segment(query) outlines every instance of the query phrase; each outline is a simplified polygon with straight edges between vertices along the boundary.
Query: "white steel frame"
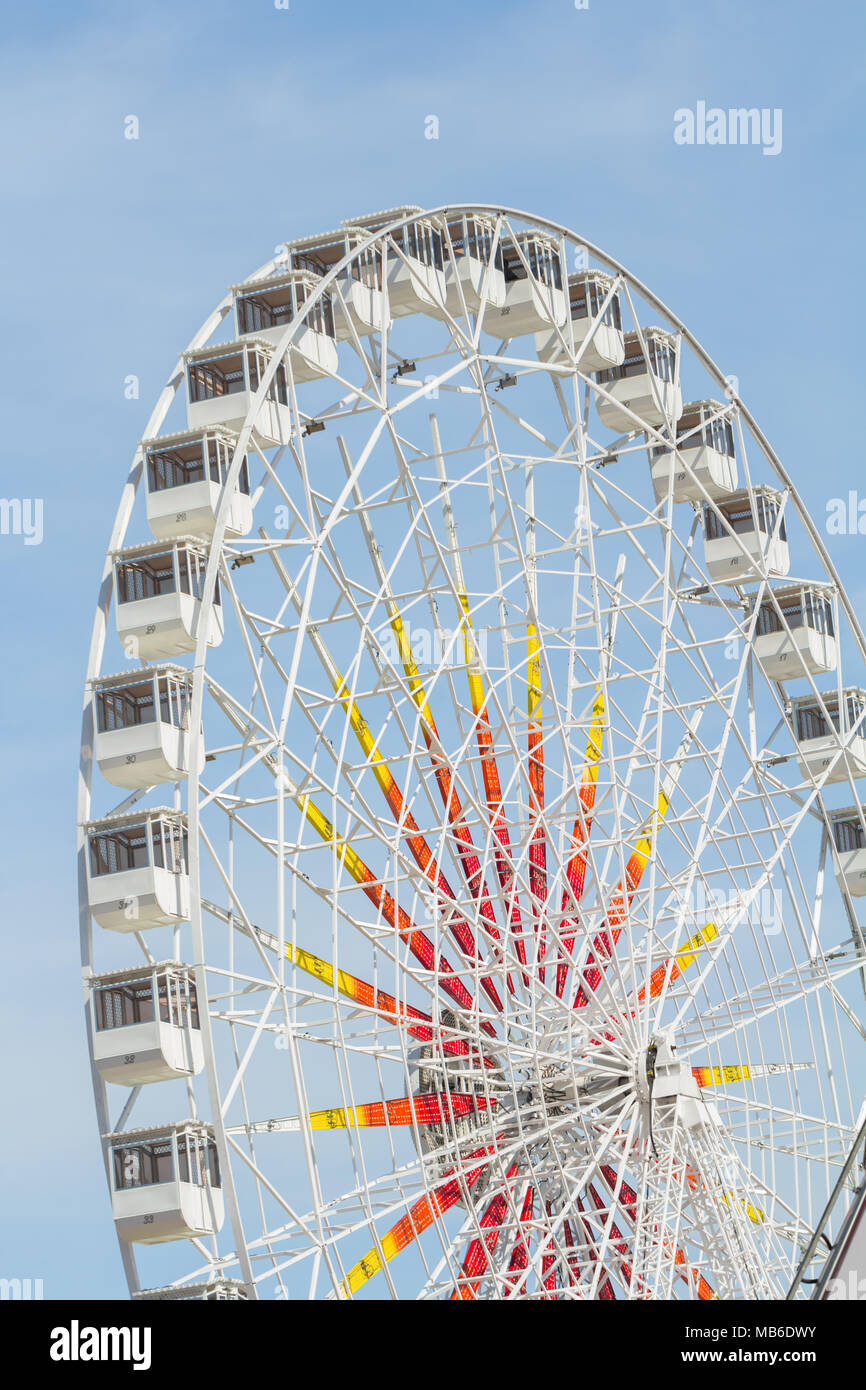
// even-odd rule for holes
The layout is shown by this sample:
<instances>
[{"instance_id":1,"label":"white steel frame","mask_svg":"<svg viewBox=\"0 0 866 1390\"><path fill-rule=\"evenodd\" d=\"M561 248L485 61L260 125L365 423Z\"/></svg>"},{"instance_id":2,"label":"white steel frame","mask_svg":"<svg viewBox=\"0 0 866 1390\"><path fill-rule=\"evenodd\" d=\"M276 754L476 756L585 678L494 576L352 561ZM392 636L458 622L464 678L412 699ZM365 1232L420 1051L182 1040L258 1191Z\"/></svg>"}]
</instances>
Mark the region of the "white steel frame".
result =
<instances>
[{"instance_id":1,"label":"white steel frame","mask_svg":"<svg viewBox=\"0 0 866 1390\"><path fill-rule=\"evenodd\" d=\"M228 1218L219 1236L137 1253L120 1241L129 1290L239 1280L249 1297L771 1298L784 1296L854 1137L863 1090L862 933L852 897L824 871L832 800L823 780L800 780L785 685L768 682L750 653L759 601L774 586L767 576L714 584L703 571L699 506L654 499L647 448L676 441L676 420L610 439L591 408L607 392L583 371L566 322L558 362L538 362L532 336L497 345L465 310L399 318L381 332L341 343L339 373L295 388L289 348L304 324L288 325L238 437L209 548L190 712L190 776L174 788L174 806L188 811L192 917L168 947L136 934L143 961L171 958L194 965L206 1061L203 1079L135 1088L119 1102L92 1067L100 1134L189 1115L214 1126ZM742 487L776 486L801 573L779 581L830 585L840 652L835 674L803 677L798 693L865 683L866 639L817 529L753 417L685 325L618 263L562 226L515 210L471 204L382 219L322 279L305 310L374 245L409 265L390 233L421 216L446 228L463 214L490 217L495 248L506 237L530 273L516 232L534 225L560 244L565 282L575 247L613 277L626 331L660 323L674 336L685 401L719 392L733 419ZM109 636L112 560L143 508L141 445L124 484L102 574L86 677L99 677ZM469 1095L476 1114L432 1126L417 1113L376 1127L346 1124L355 1108L410 1096L423 1073L438 1095ZM419 964L387 918L390 899L439 947L474 1002L459 1007L441 986L443 970ZM84 701L78 823L129 809L149 791L113 803L93 773L90 685ZM280 360L287 364L292 431L275 449L264 449L252 426ZM340 992L348 974L431 1016L424 1068L410 1021ZM85 982L109 967L87 906L86 841L79 831L81 950ZM248 454L258 530L246 538L226 540L231 493ZM479 862L479 880L444 805L440 773L452 778ZM149 418L145 440L158 436L184 378L180 356ZM225 651L205 645L217 576L226 628ZM613 899L646 835L640 879L618 918ZM209 344L233 308L227 294L185 349ZM493 756L501 777L501 833L485 779ZM699 1086L693 1068L739 1068L735 1080ZM376 870L365 897L349 869L352 851ZM387 1233L412 1210L409 1237L398 1255ZM584 851L585 888L568 879L578 846ZM327 1108L338 1135L315 1128L310 1114ZM596 803L581 799L591 764L597 765ZM839 804L865 801L849 774ZM249 277L265 278L286 263L279 255ZM335 827L328 840L314 835L316 814ZM430 650L419 672L413 628ZM483 715L466 676L483 681ZM210 761L198 777L202 735ZM568 965L560 999L556 965ZM494 754L482 748L486 717Z\"/></svg>"}]
</instances>

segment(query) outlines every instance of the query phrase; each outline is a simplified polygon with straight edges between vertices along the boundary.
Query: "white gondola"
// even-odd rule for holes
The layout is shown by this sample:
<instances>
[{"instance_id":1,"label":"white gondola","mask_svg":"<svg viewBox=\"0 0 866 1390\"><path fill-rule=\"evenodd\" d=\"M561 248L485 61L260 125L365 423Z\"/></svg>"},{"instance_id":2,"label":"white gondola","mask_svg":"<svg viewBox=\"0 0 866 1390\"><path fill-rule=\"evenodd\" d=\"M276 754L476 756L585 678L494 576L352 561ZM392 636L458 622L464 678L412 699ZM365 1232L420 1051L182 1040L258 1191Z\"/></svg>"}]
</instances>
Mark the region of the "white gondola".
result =
<instances>
[{"instance_id":1,"label":"white gondola","mask_svg":"<svg viewBox=\"0 0 866 1390\"><path fill-rule=\"evenodd\" d=\"M852 807L830 813L831 830L836 851L836 877L847 889L851 896L858 897L866 895L866 834L864 830L864 807Z\"/></svg>"},{"instance_id":2,"label":"white gondola","mask_svg":"<svg viewBox=\"0 0 866 1390\"><path fill-rule=\"evenodd\" d=\"M730 408L711 399L685 404L677 426L677 441L675 450L668 445L657 445L650 448L651 476L657 501L667 500L672 472L674 502L703 501L706 494L712 498L726 496L736 490L738 477L733 430L729 416Z\"/></svg>"},{"instance_id":3,"label":"white gondola","mask_svg":"<svg viewBox=\"0 0 866 1390\"><path fill-rule=\"evenodd\" d=\"M387 277L390 313L395 317L419 313L441 317L445 302L446 292L443 239L441 230L429 220L421 219L407 224L392 234L393 249L389 249Z\"/></svg>"},{"instance_id":4,"label":"white gondola","mask_svg":"<svg viewBox=\"0 0 866 1390\"><path fill-rule=\"evenodd\" d=\"M103 778L113 785L132 790L184 779L189 771L189 709L193 676L186 669L172 663L163 663L134 674L129 671L97 678L91 683L94 733L93 749L94 759ZM202 747L198 769L199 775L204 768L204 751Z\"/></svg>"},{"instance_id":5,"label":"white gondola","mask_svg":"<svg viewBox=\"0 0 866 1390\"><path fill-rule=\"evenodd\" d=\"M186 814L162 807L150 810L113 816L88 823L86 827L88 902L92 916L101 927L117 932L128 933L179 923L189 919L190 889Z\"/></svg>"},{"instance_id":6,"label":"white gondola","mask_svg":"<svg viewBox=\"0 0 866 1390\"><path fill-rule=\"evenodd\" d=\"M190 968L173 961L98 975L91 980L91 1032L95 1065L104 1081L127 1086L141 1085L197 1075L203 1069L204 1059L195 983Z\"/></svg>"},{"instance_id":7,"label":"white gondola","mask_svg":"<svg viewBox=\"0 0 866 1390\"><path fill-rule=\"evenodd\" d=\"M390 328L391 320L388 297L383 286L383 254L380 244L358 251L347 271L337 277L333 303L336 336L339 341L352 338L352 328L361 337L384 332ZM352 250L368 237L363 231L355 232L348 230L345 251Z\"/></svg>"},{"instance_id":8,"label":"white gondola","mask_svg":"<svg viewBox=\"0 0 866 1390\"><path fill-rule=\"evenodd\" d=\"M306 270L288 270L263 279L232 287L238 337L251 337L277 345L291 322L297 318L301 323L290 346L290 362L293 379L299 383L337 372L338 361L331 294L325 291L305 308L313 297L321 277Z\"/></svg>"},{"instance_id":9,"label":"white gondola","mask_svg":"<svg viewBox=\"0 0 866 1390\"><path fill-rule=\"evenodd\" d=\"M485 312L501 309L505 305L506 289L501 238L497 243L494 253L495 222L476 214L462 216L448 223L448 257L446 265L446 307L454 317L465 312L477 314L484 305Z\"/></svg>"},{"instance_id":10,"label":"white gondola","mask_svg":"<svg viewBox=\"0 0 866 1390\"><path fill-rule=\"evenodd\" d=\"M187 424L190 431L225 426L237 432L242 428L261 381L274 356L274 344L267 339L257 336L233 342L196 349L184 354L187 397ZM255 418L254 433L262 447L269 448L288 441L290 434L290 413L285 362L280 360Z\"/></svg>"},{"instance_id":11,"label":"white gondola","mask_svg":"<svg viewBox=\"0 0 866 1390\"><path fill-rule=\"evenodd\" d=\"M774 590L762 600L756 620L753 651L764 673L773 680L785 681L811 674L826 674L836 669L838 652L832 602L832 589L816 585L797 584Z\"/></svg>"},{"instance_id":12,"label":"white gondola","mask_svg":"<svg viewBox=\"0 0 866 1390\"><path fill-rule=\"evenodd\" d=\"M238 1301L247 1299L246 1287L240 1281L221 1277L213 1281L166 1286L133 1292L130 1297L136 1301Z\"/></svg>"},{"instance_id":13,"label":"white gondola","mask_svg":"<svg viewBox=\"0 0 866 1390\"><path fill-rule=\"evenodd\" d=\"M573 359L580 370L587 373L622 364L625 353L619 296L615 289L615 278L600 271L582 271L568 277L569 309L574 352ZM550 330L535 334L535 344L539 360L550 363L569 360L570 354L563 342L569 343L569 331L567 323L562 331Z\"/></svg>"},{"instance_id":14,"label":"white gondola","mask_svg":"<svg viewBox=\"0 0 866 1390\"><path fill-rule=\"evenodd\" d=\"M568 299L564 286L562 253L558 240L538 231L528 230L516 234L514 243L505 242L503 246L505 281L505 304L498 312L487 311L483 325L487 332L502 341L530 333L547 333L566 324L568 313Z\"/></svg>"},{"instance_id":15,"label":"white gondola","mask_svg":"<svg viewBox=\"0 0 866 1390\"><path fill-rule=\"evenodd\" d=\"M192 534L209 540L213 535L218 506L237 441L237 434L225 429L187 432L157 438L145 443L144 473L146 488L146 513L149 526L155 538L161 540ZM247 460L245 456L229 504L225 534L229 539L245 535L251 530L253 516Z\"/></svg>"},{"instance_id":16,"label":"white gondola","mask_svg":"<svg viewBox=\"0 0 866 1390\"><path fill-rule=\"evenodd\" d=\"M350 267L338 275L333 283L330 295L335 337L338 341L352 339L353 331L361 337L386 331L391 323L386 294L383 287L383 257L381 245L372 245L357 253ZM286 242L286 269L298 271L307 271L318 277L326 276L337 264L369 238L369 231L344 225L339 230Z\"/></svg>"},{"instance_id":17,"label":"white gondola","mask_svg":"<svg viewBox=\"0 0 866 1390\"><path fill-rule=\"evenodd\" d=\"M750 490L745 489L703 507L705 566L710 577L718 582L741 583L761 578L785 576L791 567L783 510L783 494L761 484Z\"/></svg>"},{"instance_id":18,"label":"white gondola","mask_svg":"<svg viewBox=\"0 0 866 1390\"><path fill-rule=\"evenodd\" d=\"M632 433L646 426L657 427L667 424L672 430L682 412L682 398L677 369L677 341L676 336L655 326L642 330L646 350L636 330L624 334L624 354L621 363L597 372L594 379L612 399L607 399L596 392L596 402L599 418L604 426L618 433Z\"/></svg>"},{"instance_id":19,"label":"white gondola","mask_svg":"<svg viewBox=\"0 0 866 1390\"><path fill-rule=\"evenodd\" d=\"M866 692L858 688L847 688L841 692L841 705L838 693L834 691L821 696L820 701L811 695L800 697L791 702L793 725L798 745L798 759L801 775L809 781L813 778L833 783L866 776Z\"/></svg>"},{"instance_id":20,"label":"white gondola","mask_svg":"<svg viewBox=\"0 0 866 1390\"><path fill-rule=\"evenodd\" d=\"M336 277L329 294L336 341L340 342L353 337L353 331L362 338L372 334L380 334L392 326L382 274L382 246L374 245L358 251L349 268ZM296 271L308 271L320 278L369 238L371 232L344 224L335 232L322 232L317 236L306 236L286 243L286 269Z\"/></svg>"},{"instance_id":21,"label":"white gondola","mask_svg":"<svg viewBox=\"0 0 866 1390\"><path fill-rule=\"evenodd\" d=\"M152 543L126 548L114 554L114 581L115 613L118 636L128 656L148 661L175 656L195 650L202 610L201 598L207 561L207 550L195 537L181 537L172 542ZM218 577L209 616L207 642L210 647L222 641L223 627Z\"/></svg>"},{"instance_id":22,"label":"white gondola","mask_svg":"<svg viewBox=\"0 0 866 1390\"><path fill-rule=\"evenodd\" d=\"M217 1151L211 1127L199 1121L189 1120L174 1124L105 1135L108 1150L113 1214L118 1234L124 1241L149 1244L214 1235L221 1229L224 1219L224 1204Z\"/></svg>"},{"instance_id":23,"label":"white gondola","mask_svg":"<svg viewBox=\"0 0 866 1390\"><path fill-rule=\"evenodd\" d=\"M390 315L396 317L420 313L441 319L445 308L445 279L443 234L439 224L422 216L422 209L415 206L405 206L347 220L343 225L357 234L368 235L401 218L413 219L391 234L391 244L387 249L384 273Z\"/></svg>"}]
</instances>

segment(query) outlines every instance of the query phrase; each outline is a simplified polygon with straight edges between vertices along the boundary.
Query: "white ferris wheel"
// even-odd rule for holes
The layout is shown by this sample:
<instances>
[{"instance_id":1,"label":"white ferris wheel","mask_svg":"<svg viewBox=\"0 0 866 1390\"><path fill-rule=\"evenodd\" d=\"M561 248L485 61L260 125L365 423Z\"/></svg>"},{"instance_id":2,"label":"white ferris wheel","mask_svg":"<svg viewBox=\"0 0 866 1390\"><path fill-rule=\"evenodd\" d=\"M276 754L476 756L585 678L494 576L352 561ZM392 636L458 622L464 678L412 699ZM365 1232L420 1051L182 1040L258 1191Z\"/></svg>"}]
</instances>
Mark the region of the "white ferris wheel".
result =
<instances>
[{"instance_id":1,"label":"white ferris wheel","mask_svg":"<svg viewBox=\"0 0 866 1390\"><path fill-rule=\"evenodd\" d=\"M866 774L866 645L855 614L795 487L730 383L671 311L611 258L553 222L494 207L396 208L296 242L229 291L183 351L153 411L122 491L95 617L84 706L79 853L85 1012L111 1205L131 1293L141 1298L752 1299L784 1296L857 1131L864 1089L863 940L856 900L866 893L866 825L858 780Z\"/></svg>"}]
</instances>

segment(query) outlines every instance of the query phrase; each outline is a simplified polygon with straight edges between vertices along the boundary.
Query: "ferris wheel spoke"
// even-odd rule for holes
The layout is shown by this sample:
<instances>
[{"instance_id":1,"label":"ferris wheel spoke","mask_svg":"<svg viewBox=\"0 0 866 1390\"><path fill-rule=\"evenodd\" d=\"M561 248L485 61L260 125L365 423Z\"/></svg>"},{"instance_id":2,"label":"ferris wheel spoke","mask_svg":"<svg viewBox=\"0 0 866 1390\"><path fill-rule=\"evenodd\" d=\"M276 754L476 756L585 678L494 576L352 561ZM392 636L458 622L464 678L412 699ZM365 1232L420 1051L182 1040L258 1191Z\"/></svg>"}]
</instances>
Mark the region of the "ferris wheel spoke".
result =
<instances>
[{"instance_id":1,"label":"ferris wheel spoke","mask_svg":"<svg viewBox=\"0 0 866 1390\"><path fill-rule=\"evenodd\" d=\"M504 1279L504 1297L511 1297L525 1289L525 1273L529 1264L529 1255L527 1246L535 1201L535 1190L530 1182L526 1188L521 1206L516 1235Z\"/></svg>"},{"instance_id":2,"label":"ferris wheel spoke","mask_svg":"<svg viewBox=\"0 0 866 1390\"><path fill-rule=\"evenodd\" d=\"M571 847L561 905L561 912L574 914L564 920L561 930L562 949L557 967L556 984L556 998L562 998L578 927L577 910L584 892L588 846L597 787L599 763L601 758L605 723L604 697L600 685L596 690L586 751L586 757L579 790L579 811L575 818L571 836Z\"/></svg>"},{"instance_id":3,"label":"ferris wheel spoke","mask_svg":"<svg viewBox=\"0 0 866 1390\"><path fill-rule=\"evenodd\" d=\"M422 723L422 733L430 756L438 789L445 808L448 822L457 842L457 856L468 887L484 919L484 928L492 938L498 959L502 959L499 944L501 939L491 898L458 792L454 772L441 750L439 735L408 635L399 607L394 600L371 524L357 484L354 493L359 517L367 546L385 602L390 625L395 637L409 691L420 712ZM342 441L338 441L348 470L349 464ZM510 974L506 976L509 992L515 992Z\"/></svg>"},{"instance_id":4,"label":"ferris wheel spoke","mask_svg":"<svg viewBox=\"0 0 866 1390\"><path fill-rule=\"evenodd\" d=\"M591 1280L589 1295L603 1301L616 1301L616 1295L609 1275L599 1259L598 1251L594 1243L592 1229L588 1219L583 1201L577 1196L575 1204L579 1214L577 1221L583 1232L582 1244L585 1260L588 1264ZM579 1282L580 1278L580 1265L576 1257L571 1256L570 1266ZM570 1230L566 1222L566 1231Z\"/></svg>"},{"instance_id":5,"label":"ferris wheel spoke","mask_svg":"<svg viewBox=\"0 0 866 1390\"><path fill-rule=\"evenodd\" d=\"M652 853L658 829L668 810L671 799L664 789L659 795L656 811L645 824L626 865L624 880L620 880L605 912L606 928L594 937L587 965L582 970L583 984L578 987L572 1008L585 1008L598 988L630 912L634 897ZM670 782L667 787L672 791Z\"/></svg>"},{"instance_id":6,"label":"ferris wheel spoke","mask_svg":"<svg viewBox=\"0 0 866 1390\"><path fill-rule=\"evenodd\" d=\"M596 1189L594 1185L590 1183L587 1190L590 1199L597 1212L604 1216L604 1233L599 1259L605 1259L608 1245L619 1257L619 1268L626 1286L630 1288L633 1282L633 1274L630 1248L618 1226L613 1219L613 1210ZM639 1279L636 1283L636 1290L640 1294L642 1286Z\"/></svg>"},{"instance_id":7,"label":"ferris wheel spoke","mask_svg":"<svg viewBox=\"0 0 866 1390\"><path fill-rule=\"evenodd\" d=\"M437 912L444 918L465 958L473 964L480 961L477 943L468 922L458 910L456 897L416 820L406 805L395 778L376 742L350 688L331 657L326 645L316 629L310 626L308 635L327 673L339 701L350 721L353 731L383 793L395 820L405 836L411 853L426 880L435 887ZM502 1002L490 975L480 974L480 984L496 1009L502 1011ZM300 611L300 598L281 565L281 577L296 608Z\"/></svg>"},{"instance_id":8,"label":"ferris wheel spoke","mask_svg":"<svg viewBox=\"0 0 866 1390\"><path fill-rule=\"evenodd\" d=\"M521 911L518 900L509 828L503 810L503 795L490 724L482 667L472 629L471 611L448 487L438 429L434 422L434 443L448 547L464 634L464 651L469 692L489 822L494 838L494 860L501 893L507 904L509 927L523 972L524 984L528 987L527 961Z\"/></svg>"},{"instance_id":9,"label":"ferris wheel spoke","mask_svg":"<svg viewBox=\"0 0 866 1390\"><path fill-rule=\"evenodd\" d=\"M496 1194L483 1213L479 1221L481 1236L473 1239L465 1256L455 1288L450 1296L452 1300L470 1301L474 1299L484 1275L497 1247L507 1212L509 1200L518 1171L518 1164L514 1163L508 1169L505 1176L506 1188Z\"/></svg>"},{"instance_id":10,"label":"ferris wheel spoke","mask_svg":"<svg viewBox=\"0 0 866 1390\"><path fill-rule=\"evenodd\" d=\"M286 790L302 812L306 820L325 843L334 847L339 863L361 887L367 897L382 914L389 926L396 931L420 964L435 977L440 986L463 1011L473 1014L475 1007L472 996L446 959L436 951L429 937L421 931L348 842L336 832L331 822L309 796L286 776L285 780ZM493 1025L487 1020L481 1019L478 1026L491 1036L495 1036Z\"/></svg>"},{"instance_id":11,"label":"ferris wheel spoke","mask_svg":"<svg viewBox=\"0 0 866 1390\"><path fill-rule=\"evenodd\" d=\"M536 956L539 979L543 983L545 979L546 928L545 921L548 888L547 883L547 834L545 821L544 776L544 738L542 712L541 667L541 645L538 632L538 605L534 491L532 465L527 469L525 503L526 523L525 559L527 574L527 615L526 632L527 654L527 736L530 830L529 855L529 879L533 905L533 920L536 937Z\"/></svg>"},{"instance_id":12,"label":"ferris wheel spoke","mask_svg":"<svg viewBox=\"0 0 866 1390\"><path fill-rule=\"evenodd\" d=\"M394 1225L368 1253L351 1268L338 1285L336 1297L343 1299L351 1297L387 1263L393 1259L453 1206L471 1193L485 1169L483 1162L475 1167L464 1169L463 1173L440 1184L410 1207L406 1216ZM489 1160L490 1149L478 1149L467 1155L464 1162L468 1164L485 1157Z\"/></svg>"}]
</instances>

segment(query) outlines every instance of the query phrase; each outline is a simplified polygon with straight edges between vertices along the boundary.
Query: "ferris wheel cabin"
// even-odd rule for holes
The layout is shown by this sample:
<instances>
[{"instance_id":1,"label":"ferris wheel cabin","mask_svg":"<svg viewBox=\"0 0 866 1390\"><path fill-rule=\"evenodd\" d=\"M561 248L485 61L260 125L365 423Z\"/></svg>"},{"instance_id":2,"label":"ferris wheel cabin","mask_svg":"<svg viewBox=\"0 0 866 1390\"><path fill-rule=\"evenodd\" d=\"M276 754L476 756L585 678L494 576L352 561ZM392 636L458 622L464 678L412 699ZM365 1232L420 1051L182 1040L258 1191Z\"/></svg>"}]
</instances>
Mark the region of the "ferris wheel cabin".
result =
<instances>
[{"instance_id":1,"label":"ferris wheel cabin","mask_svg":"<svg viewBox=\"0 0 866 1390\"><path fill-rule=\"evenodd\" d=\"M485 316L485 329L495 337L504 340L530 333L549 332L566 324L568 312L560 245L556 239L538 231L529 230L516 234L514 241L503 244L503 258L505 282L505 303L498 312L488 312Z\"/></svg>"},{"instance_id":2,"label":"ferris wheel cabin","mask_svg":"<svg viewBox=\"0 0 866 1390\"><path fill-rule=\"evenodd\" d=\"M866 691L858 688L848 688L839 693L834 691L816 698L811 695L795 698L791 704L794 731L798 743L799 767L804 779L822 779L828 783L847 781L849 776L855 779L866 776Z\"/></svg>"},{"instance_id":3,"label":"ferris wheel cabin","mask_svg":"<svg viewBox=\"0 0 866 1390\"><path fill-rule=\"evenodd\" d=\"M387 278L390 311L394 318L420 312L437 317L441 316L446 294L443 237L439 226L426 219L420 219L405 225L393 233L391 239L396 250L389 253Z\"/></svg>"},{"instance_id":4,"label":"ferris wheel cabin","mask_svg":"<svg viewBox=\"0 0 866 1390\"><path fill-rule=\"evenodd\" d=\"M224 1219L224 1202L216 1145L210 1125L190 1120L168 1125L105 1135L108 1150L113 1215L119 1236L127 1242L151 1244L213 1235L221 1229Z\"/></svg>"},{"instance_id":5,"label":"ferris wheel cabin","mask_svg":"<svg viewBox=\"0 0 866 1390\"><path fill-rule=\"evenodd\" d=\"M738 475L733 431L729 414L730 408L711 400L686 403L677 425L675 450L668 445L659 445L650 448L651 476L657 501L667 500L672 473L674 502L702 502L706 496L716 498L728 495L736 490Z\"/></svg>"},{"instance_id":6,"label":"ferris wheel cabin","mask_svg":"<svg viewBox=\"0 0 866 1390\"><path fill-rule=\"evenodd\" d=\"M237 435L227 429L192 431L158 438L145 444L146 519L156 540L165 540L184 535L195 535L210 540L213 536L218 507L237 442ZM248 464L245 456L229 504L225 535L230 539L248 534L253 523Z\"/></svg>"},{"instance_id":7,"label":"ferris wheel cabin","mask_svg":"<svg viewBox=\"0 0 866 1390\"><path fill-rule=\"evenodd\" d=\"M390 325L386 294L383 290L383 257L381 245L361 248L370 234L347 227L334 232L300 239L287 243L288 268L298 271L306 271L320 277L326 276L349 252L356 252L350 266L336 277L331 295L331 304L335 336L338 341L352 339L353 331L361 337L385 331Z\"/></svg>"},{"instance_id":8,"label":"ferris wheel cabin","mask_svg":"<svg viewBox=\"0 0 866 1390\"><path fill-rule=\"evenodd\" d=\"M189 711L193 674L174 663L163 663L136 673L125 672L101 677L91 682L94 732L93 748L95 761L103 778L113 785L129 789L140 789L162 783L183 780L189 773ZM199 774L204 769L204 752L202 747Z\"/></svg>"},{"instance_id":9,"label":"ferris wheel cabin","mask_svg":"<svg viewBox=\"0 0 866 1390\"><path fill-rule=\"evenodd\" d=\"M703 512L705 566L711 578L720 582L741 583L766 577L784 577L790 570L790 557L783 512L784 494L761 484L704 505Z\"/></svg>"},{"instance_id":10,"label":"ferris wheel cabin","mask_svg":"<svg viewBox=\"0 0 866 1390\"><path fill-rule=\"evenodd\" d=\"M190 431L227 427L236 432L241 430L261 381L275 355L274 343L258 335L241 341L196 349L184 354L187 394L187 424ZM290 431L290 412L285 361L280 360L255 419L254 429L258 442L266 449L288 440Z\"/></svg>"},{"instance_id":11,"label":"ferris wheel cabin","mask_svg":"<svg viewBox=\"0 0 866 1390\"><path fill-rule=\"evenodd\" d=\"M762 600L756 621L753 651L764 673L773 680L785 681L811 674L826 674L836 669L838 649L835 630L831 589L817 585L798 585L776 589Z\"/></svg>"},{"instance_id":12,"label":"ferris wheel cabin","mask_svg":"<svg viewBox=\"0 0 866 1390\"><path fill-rule=\"evenodd\" d=\"M573 339L575 365L584 372L593 372L623 363L625 353L620 304L615 278L599 271L582 271L568 277L569 309ZM552 363L569 359L568 348L563 348L562 339L568 342L568 325L561 333L555 330L536 333L535 342L539 360Z\"/></svg>"},{"instance_id":13,"label":"ferris wheel cabin","mask_svg":"<svg viewBox=\"0 0 866 1390\"><path fill-rule=\"evenodd\" d=\"M836 852L836 874L839 881L844 884L851 896L858 897L866 895L866 833L864 829L864 807L852 807L830 813L831 830Z\"/></svg>"},{"instance_id":14,"label":"ferris wheel cabin","mask_svg":"<svg viewBox=\"0 0 866 1390\"><path fill-rule=\"evenodd\" d=\"M501 238L497 241L494 253L495 222L479 215L464 215L448 223L449 243L449 255L446 267L446 307L451 314L456 316L465 312L479 313L483 307L498 310L504 306L506 293L504 265Z\"/></svg>"},{"instance_id":15,"label":"ferris wheel cabin","mask_svg":"<svg viewBox=\"0 0 866 1390\"><path fill-rule=\"evenodd\" d=\"M597 372L594 378L611 399L596 395L598 415L604 426L618 433L634 432L645 426L659 427L666 423L674 426L682 412L682 396L678 379L677 342L676 336L655 326L643 330L643 338L635 331L625 333L623 358L620 363Z\"/></svg>"},{"instance_id":16,"label":"ferris wheel cabin","mask_svg":"<svg viewBox=\"0 0 866 1390\"><path fill-rule=\"evenodd\" d=\"M116 624L119 638L128 655L146 660L172 657L195 649L202 612L202 598L208 553L196 537L182 537L170 543L148 543L116 552L114 558L114 585ZM217 646L224 636L218 576L208 620L207 644Z\"/></svg>"},{"instance_id":17,"label":"ferris wheel cabin","mask_svg":"<svg viewBox=\"0 0 866 1390\"><path fill-rule=\"evenodd\" d=\"M90 911L96 922L105 929L125 933L178 924L188 919L190 907L190 883L188 867L187 818L185 813L163 807L95 820L86 825L88 900Z\"/></svg>"},{"instance_id":18,"label":"ferris wheel cabin","mask_svg":"<svg viewBox=\"0 0 866 1390\"><path fill-rule=\"evenodd\" d=\"M204 1062L196 989L190 968L173 961L95 976L91 982L91 1033L95 1065L104 1081L127 1086L141 1085L193 1076L202 1070Z\"/></svg>"},{"instance_id":19,"label":"ferris wheel cabin","mask_svg":"<svg viewBox=\"0 0 866 1390\"><path fill-rule=\"evenodd\" d=\"M297 382L309 381L336 371L338 362L331 295L327 291L314 298L321 277L304 270L291 270L233 287L238 338L251 336L278 346L290 323L298 319L302 324L288 350L293 379Z\"/></svg>"},{"instance_id":20,"label":"ferris wheel cabin","mask_svg":"<svg viewBox=\"0 0 866 1390\"><path fill-rule=\"evenodd\" d=\"M422 209L414 206L406 206L349 220L344 225L354 231L369 234L383 228L399 218L413 216L413 220L391 233L383 274L386 280L389 312L392 318L421 313L438 318L442 317L446 297L444 244L442 228L431 219L420 216Z\"/></svg>"}]
</instances>

